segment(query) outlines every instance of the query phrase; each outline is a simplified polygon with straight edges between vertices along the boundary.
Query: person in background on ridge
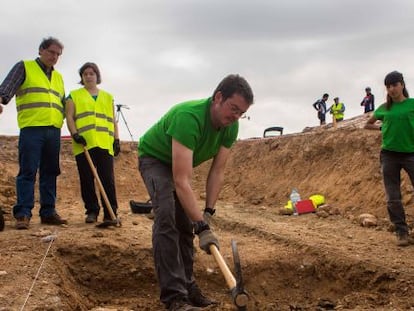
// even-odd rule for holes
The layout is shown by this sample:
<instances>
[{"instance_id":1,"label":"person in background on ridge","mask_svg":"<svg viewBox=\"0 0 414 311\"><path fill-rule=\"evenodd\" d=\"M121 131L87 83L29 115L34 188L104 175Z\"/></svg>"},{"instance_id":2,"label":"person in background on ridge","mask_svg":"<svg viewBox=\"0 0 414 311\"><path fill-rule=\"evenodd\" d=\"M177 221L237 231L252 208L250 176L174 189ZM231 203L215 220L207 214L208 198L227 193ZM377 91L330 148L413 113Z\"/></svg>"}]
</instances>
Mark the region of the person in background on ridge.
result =
<instances>
[{"instance_id":1,"label":"person in background on ridge","mask_svg":"<svg viewBox=\"0 0 414 311\"><path fill-rule=\"evenodd\" d=\"M317 116L320 121L320 125L322 125L326 124L326 111L327 113L326 103L329 97L330 96L326 93L325 93L322 98L316 101L313 105L314 109L318 111Z\"/></svg>"},{"instance_id":2,"label":"person in background on ridge","mask_svg":"<svg viewBox=\"0 0 414 311\"><path fill-rule=\"evenodd\" d=\"M334 104L328 109L330 112L331 115L332 113L334 117L337 123L343 120L344 118L345 105L341 102L339 102L339 98L335 96L334 100Z\"/></svg>"},{"instance_id":3,"label":"person in background on ridge","mask_svg":"<svg viewBox=\"0 0 414 311\"><path fill-rule=\"evenodd\" d=\"M222 80L213 93L212 97L184 102L173 107L141 137L139 144L139 170L151 198L155 217L152 237L154 261L160 288L160 299L170 311L186 311L195 310L216 303L202 294L193 276L194 248L193 244L194 234L198 235L200 248L210 254L210 245L220 246L217 238L210 228L208 222L215 211L214 207L224 181L224 171L231 147L237 138L239 125L238 121L253 103L253 93L247 81L239 75L229 75ZM206 182L206 198L204 214L199 208L192 186L193 168L212 158L213 158Z\"/></svg>"},{"instance_id":4,"label":"person in background on ridge","mask_svg":"<svg viewBox=\"0 0 414 311\"><path fill-rule=\"evenodd\" d=\"M363 99L360 105L363 106L364 106L364 113L367 113L375 110L374 100L375 100L374 96L371 92L371 88L369 87L365 87L366 95Z\"/></svg>"},{"instance_id":5,"label":"person in background on ridge","mask_svg":"<svg viewBox=\"0 0 414 311\"><path fill-rule=\"evenodd\" d=\"M43 40L39 47L39 57L34 60L19 61L10 71L0 86L0 104L5 105L16 95L17 120L20 131L18 147L19 171L16 181L16 189L17 201L13 209L13 214L16 220L16 229L28 229L34 205L34 189L37 173L39 169L40 215L42 224L58 225L67 224L66 220L61 218L56 211L55 205L56 201L56 185L57 177L60 173L59 158L61 129L64 118L64 85L62 77L54 68L63 50L63 44L56 38L50 37Z\"/></svg>"},{"instance_id":6,"label":"person in background on ridge","mask_svg":"<svg viewBox=\"0 0 414 311\"><path fill-rule=\"evenodd\" d=\"M380 130L382 134L382 142L380 156L380 160L387 202L387 208L390 220L394 224L397 237L397 246L406 246L410 244L414 244L414 239L409 236L409 230L406 221L406 216L402 202L401 187L401 169L404 169L408 174L412 185L414 186L414 134L414 99L409 96L403 76L400 72L394 71L386 75L384 82L387 92L387 97L386 102L377 108L367 122L364 128L374 130ZM383 121L381 125L376 124L377 120Z\"/></svg>"},{"instance_id":7,"label":"person in background on ridge","mask_svg":"<svg viewBox=\"0 0 414 311\"><path fill-rule=\"evenodd\" d=\"M95 165L106 194L111 205L103 209L104 217L104 222L116 224L111 218L108 208L112 208L115 215L117 214L117 202L115 184L113 157L118 155L120 151L120 142L118 136L118 128L114 116L114 111L113 96L97 87L101 82L101 75L98 67L95 63L87 62L79 69L79 74L81 79L80 83L84 87L71 91L66 100L66 109L67 125L72 137L72 145L79 173L81 193L86 211L85 223L92 223L96 222L100 211L99 203L96 194L94 180L94 176L86 157L84 147L86 147ZM104 199L101 204L105 204Z\"/></svg>"}]
</instances>

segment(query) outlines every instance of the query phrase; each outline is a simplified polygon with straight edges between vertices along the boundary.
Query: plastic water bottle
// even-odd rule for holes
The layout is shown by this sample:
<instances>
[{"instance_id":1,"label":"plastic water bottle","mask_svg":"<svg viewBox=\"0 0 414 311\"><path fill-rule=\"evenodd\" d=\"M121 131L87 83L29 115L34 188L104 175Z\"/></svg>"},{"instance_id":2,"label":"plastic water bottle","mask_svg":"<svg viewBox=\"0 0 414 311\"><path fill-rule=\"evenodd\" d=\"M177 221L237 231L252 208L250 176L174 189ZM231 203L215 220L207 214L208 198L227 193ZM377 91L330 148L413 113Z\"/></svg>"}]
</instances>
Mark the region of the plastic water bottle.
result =
<instances>
[{"instance_id":1,"label":"plastic water bottle","mask_svg":"<svg viewBox=\"0 0 414 311\"><path fill-rule=\"evenodd\" d=\"M301 200L300 194L299 193L296 188L293 188L291 194L290 193L290 198L292 205L293 211L293 215L298 215L296 208L296 203Z\"/></svg>"}]
</instances>

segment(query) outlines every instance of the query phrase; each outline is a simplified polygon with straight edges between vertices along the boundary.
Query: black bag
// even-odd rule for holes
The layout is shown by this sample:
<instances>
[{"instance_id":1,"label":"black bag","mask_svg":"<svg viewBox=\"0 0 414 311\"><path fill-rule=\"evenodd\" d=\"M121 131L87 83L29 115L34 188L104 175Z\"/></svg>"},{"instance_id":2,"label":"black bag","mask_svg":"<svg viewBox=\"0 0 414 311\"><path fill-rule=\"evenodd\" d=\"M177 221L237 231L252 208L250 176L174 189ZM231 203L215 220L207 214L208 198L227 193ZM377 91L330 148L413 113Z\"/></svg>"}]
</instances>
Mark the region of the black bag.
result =
<instances>
[{"instance_id":1,"label":"black bag","mask_svg":"<svg viewBox=\"0 0 414 311\"><path fill-rule=\"evenodd\" d=\"M150 200L149 200L146 202L139 202L132 200L129 201L129 202L132 213L142 214L146 214L151 213L152 208L152 204Z\"/></svg>"}]
</instances>

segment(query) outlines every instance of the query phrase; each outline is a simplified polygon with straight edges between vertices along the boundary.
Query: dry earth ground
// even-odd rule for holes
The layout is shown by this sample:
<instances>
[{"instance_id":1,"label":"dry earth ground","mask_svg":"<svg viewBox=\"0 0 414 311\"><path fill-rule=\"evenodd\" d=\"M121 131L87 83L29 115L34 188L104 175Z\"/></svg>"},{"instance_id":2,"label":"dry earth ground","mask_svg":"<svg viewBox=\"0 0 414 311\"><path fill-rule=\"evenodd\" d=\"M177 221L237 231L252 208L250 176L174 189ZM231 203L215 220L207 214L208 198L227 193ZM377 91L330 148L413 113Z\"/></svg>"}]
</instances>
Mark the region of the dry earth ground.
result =
<instances>
[{"instance_id":1,"label":"dry earth ground","mask_svg":"<svg viewBox=\"0 0 414 311\"><path fill-rule=\"evenodd\" d=\"M414 310L414 246L398 249L388 221L378 159L381 133L360 129L366 117L362 116L343 123L336 130L328 127L307 129L302 133L267 138L238 141L234 148L226 170L225 185L218 203L214 226L221 243L221 253L232 270L231 239L237 240L246 288L250 294L249 310ZM15 176L17 172L17 137L0 136L0 204L6 212L6 228L0 235L0 310L164 310L158 299L158 288L151 257L151 220L144 216L130 212L128 203L130 199L144 201L148 198L137 169L137 156L134 146L127 142L122 142L122 153L116 160L116 175L122 227L103 230L84 223L84 213L80 195L77 172L69 141L62 141L61 164L62 173L58 179L58 211L71 222L65 227L47 227L40 225L37 202L29 231L16 231L12 220L11 208L15 201ZM205 310L235 310L225 282L212 256L196 251L195 273L200 287L209 295L220 301L219 306ZM286 202L292 187L297 187L303 199L315 193L323 193L330 207L327 212L297 216L279 216L279 210ZM413 219L413 190L407 177L403 175L403 198L410 223ZM194 183L203 206L204 180L208 167L207 163L196 169ZM379 219L376 227L362 227L357 220L361 213L371 213ZM43 242L42 238L51 234L58 236L54 242Z\"/></svg>"}]
</instances>

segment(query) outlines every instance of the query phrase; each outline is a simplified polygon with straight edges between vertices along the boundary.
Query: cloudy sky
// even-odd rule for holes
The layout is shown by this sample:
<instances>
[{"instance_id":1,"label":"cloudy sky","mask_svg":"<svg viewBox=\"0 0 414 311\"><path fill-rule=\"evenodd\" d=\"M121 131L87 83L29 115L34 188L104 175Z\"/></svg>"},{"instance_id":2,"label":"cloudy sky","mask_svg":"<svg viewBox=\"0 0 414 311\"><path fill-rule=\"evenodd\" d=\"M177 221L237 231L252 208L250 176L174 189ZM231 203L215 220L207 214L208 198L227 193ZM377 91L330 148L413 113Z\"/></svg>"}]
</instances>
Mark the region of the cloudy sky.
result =
<instances>
[{"instance_id":1,"label":"cloudy sky","mask_svg":"<svg viewBox=\"0 0 414 311\"><path fill-rule=\"evenodd\" d=\"M23 59L35 59L39 44L44 37L55 36L65 44L64 51L56 67L64 76L66 92L79 87L78 69L84 62L93 61L100 67L103 81L100 87L114 94L116 104L129 106L121 109L135 141L174 104L185 100L208 97L223 77L230 73L238 73L248 80L255 94L255 103L248 112L249 119L241 119L239 138L261 137L264 129L271 126L283 126L285 133L301 132L305 126L314 126L319 123L312 105L325 92L330 93L329 104L336 95L346 104L346 118L362 114L363 110L360 105L366 86L371 86L378 105L386 97L382 79L389 71L398 70L404 73L408 89L414 91L414 0L253 0L115 0L16 0L3 3L0 32L1 43L0 58L0 81L4 78L15 63ZM0 116L0 134L18 135L14 98ZM122 141L132 139L122 118L119 125ZM63 134L69 133L64 125Z\"/></svg>"}]
</instances>

